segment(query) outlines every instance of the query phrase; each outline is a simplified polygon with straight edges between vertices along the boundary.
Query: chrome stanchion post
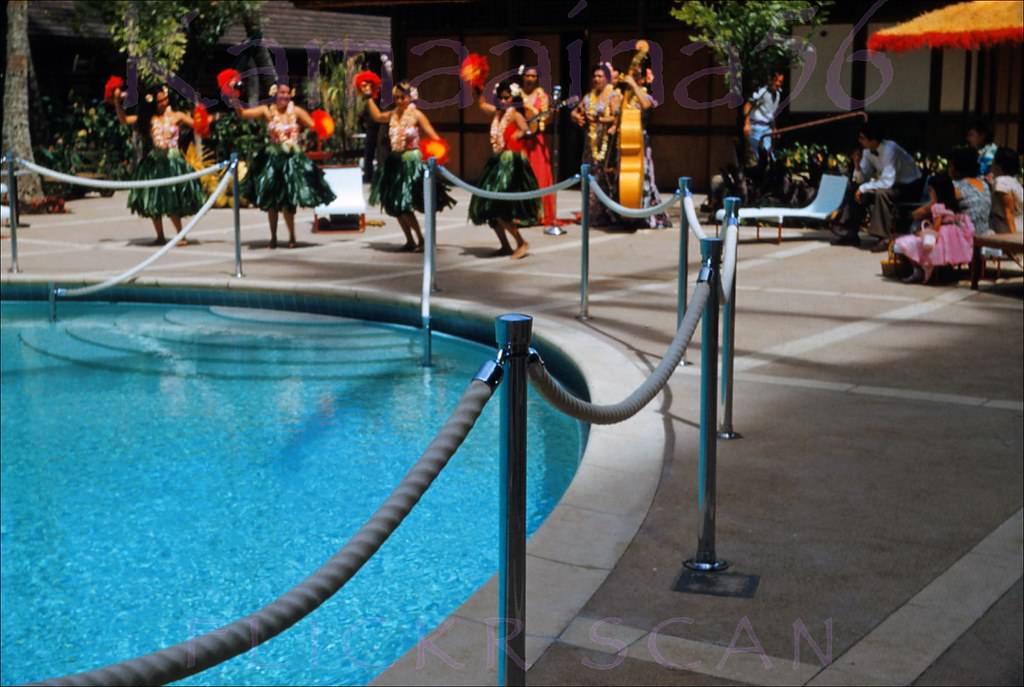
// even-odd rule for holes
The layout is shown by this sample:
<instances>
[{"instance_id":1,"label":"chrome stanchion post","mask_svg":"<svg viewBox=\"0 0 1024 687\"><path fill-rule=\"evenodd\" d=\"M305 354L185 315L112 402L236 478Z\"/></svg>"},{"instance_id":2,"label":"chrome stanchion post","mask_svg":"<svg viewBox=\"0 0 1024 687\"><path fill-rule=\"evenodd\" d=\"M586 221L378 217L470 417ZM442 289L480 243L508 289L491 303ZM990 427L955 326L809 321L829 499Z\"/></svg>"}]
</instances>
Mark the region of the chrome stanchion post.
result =
<instances>
[{"instance_id":1,"label":"chrome stanchion post","mask_svg":"<svg viewBox=\"0 0 1024 687\"><path fill-rule=\"evenodd\" d=\"M49 320L52 323L56 322L57 318L56 311L56 301L57 289L54 282L48 282L47 288L48 290Z\"/></svg>"},{"instance_id":2,"label":"chrome stanchion post","mask_svg":"<svg viewBox=\"0 0 1024 687\"><path fill-rule=\"evenodd\" d=\"M500 480L499 523L500 527L498 637L498 685L525 685L526 591L526 488L527 450L527 369L532 331L532 317L519 314L506 314L496 319L496 339L502 352L503 382L500 392Z\"/></svg>"},{"instance_id":3,"label":"chrome stanchion post","mask_svg":"<svg viewBox=\"0 0 1024 687\"><path fill-rule=\"evenodd\" d=\"M685 561L685 566L693 570L711 572L726 570L728 562L716 558L715 540L716 440L717 372L720 264L722 251L722 240L718 238L701 239L702 266L698 282L707 282L710 288L702 319L701 360L701 386L699 452L698 475L698 508L699 512L697 552L694 557Z\"/></svg>"},{"instance_id":4,"label":"chrome stanchion post","mask_svg":"<svg viewBox=\"0 0 1024 687\"><path fill-rule=\"evenodd\" d=\"M8 271L12 273L21 272L18 263L17 238L18 212L18 200L17 181L15 173L16 162L17 158L12 150L7 153L6 159L8 171L8 193L11 233L10 237L11 243L11 252L12 262Z\"/></svg>"},{"instance_id":5,"label":"chrome stanchion post","mask_svg":"<svg viewBox=\"0 0 1024 687\"><path fill-rule=\"evenodd\" d=\"M430 303L431 293L434 288L434 253L436 214L435 210L436 158L432 157L426 163L424 173L423 183L424 199L424 240L426 244L424 248L424 267L421 297L421 321L424 334L424 366L430 366L432 357L431 344L431 314Z\"/></svg>"},{"instance_id":6,"label":"chrome stanchion post","mask_svg":"<svg viewBox=\"0 0 1024 687\"><path fill-rule=\"evenodd\" d=\"M727 285L729 296L723 308L721 370L721 401L720 406L722 415L717 436L721 439L728 440L742 438L742 435L734 431L732 419L735 343L735 315L736 281L738 269L733 268L731 284ZM738 224L738 212L741 199L737 197L730 197L725 199L726 214L725 219L726 224L733 223ZM734 256L738 261L738 255Z\"/></svg>"},{"instance_id":7,"label":"chrome stanchion post","mask_svg":"<svg viewBox=\"0 0 1024 687\"><path fill-rule=\"evenodd\" d=\"M716 235L720 237L724 234L723 230L736 205L740 199L734 196L729 196L724 199L723 206L723 217L716 227Z\"/></svg>"},{"instance_id":8,"label":"chrome stanchion post","mask_svg":"<svg viewBox=\"0 0 1024 687\"><path fill-rule=\"evenodd\" d=\"M688 281L688 256L689 234L689 220L685 208L685 200L689 194L688 185L690 181L690 177L679 177L678 186L680 197L680 228L677 275L677 330L681 325L685 312L685 306L687 301ZM689 365L685 350L679 365L683 366Z\"/></svg>"},{"instance_id":9,"label":"chrome stanchion post","mask_svg":"<svg viewBox=\"0 0 1024 687\"><path fill-rule=\"evenodd\" d=\"M590 185L589 164L583 164L580 171L581 179L581 195L582 199L581 218L581 271L580 294L580 312L577 319L584 320L589 319L588 294L589 264L589 207Z\"/></svg>"},{"instance_id":10,"label":"chrome stanchion post","mask_svg":"<svg viewBox=\"0 0 1024 687\"><path fill-rule=\"evenodd\" d=\"M240 237L240 205L239 190L238 167L238 153L231 153L230 173L232 174L232 190L233 212L235 247L235 277L240 278L244 276L242 271Z\"/></svg>"}]
</instances>

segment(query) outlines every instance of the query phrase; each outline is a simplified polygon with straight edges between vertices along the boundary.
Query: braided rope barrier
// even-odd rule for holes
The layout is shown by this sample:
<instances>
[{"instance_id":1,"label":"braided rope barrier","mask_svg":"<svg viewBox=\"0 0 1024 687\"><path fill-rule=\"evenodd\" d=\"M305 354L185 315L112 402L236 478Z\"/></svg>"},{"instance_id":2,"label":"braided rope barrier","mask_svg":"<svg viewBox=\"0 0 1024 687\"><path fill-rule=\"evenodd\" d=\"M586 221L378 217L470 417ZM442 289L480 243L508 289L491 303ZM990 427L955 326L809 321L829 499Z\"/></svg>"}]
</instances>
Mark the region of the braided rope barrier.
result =
<instances>
[{"instance_id":1,"label":"braided rope barrier","mask_svg":"<svg viewBox=\"0 0 1024 687\"><path fill-rule=\"evenodd\" d=\"M627 207L620 204L611 198L600 186L594 177L590 175L590 188L601 202L607 207L615 213L625 217L636 218L645 218L667 210L676 202L680 199L680 195L678 191L674 193L670 199L652 207L636 209Z\"/></svg>"},{"instance_id":2,"label":"braided rope barrier","mask_svg":"<svg viewBox=\"0 0 1024 687\"><path fill-rule=\"evenodd\" d=\"M20 158L17 163L35 173L66 183L94 188L119 190L149 188L173 185L197 179L215 172L219 172L229 166L230 162L224 161L210 167L186 174L158 179L142 181L118 181L95 179L74 176L46 168Z\"/></svg>"},{"instance_id":3,"label":"braided rope barrier","mask_svg":"<svg viewBox=\"0 0 1024 687\"><path fill-rule=\"evenodd\" d=\"M58 297L78 297L98 292L131 278L156 261L181 242L198 222L211 208L221 194L232 180L232 174L225 174L217 186L197 213L182 230L170 241L156 252L137 265L119 275L110 278L100 283L75 289L67 289L59 288L54 291Z\"/></svg>"},{"instance_id":4,"label":"braided rope barrier","mask_svg":"<svg viewBox=\"0 0 1024 687\"><path fill-rule=\"evenodd\" d=\"M688 189L682 203L684 211L686 214L689 226L691 230L698 239L704 239L709 238L702 227L694 206L691 194Z\"/></svg>"},{"instance_id":5,"label":"braided rope barrier","mask_svg":"<svg viewBox=\"0 0 1024 687\"><path fill-rule=\"evenodd\" d=\"M736 272L737 251L738 229L735 218L730 218L725 229L721 275L721 290L724 303L728 304L731 300L733 293L733 283Z\"/></svg>"},{"instance_id":6,"label":"braided rope barrier","mask_svg":"<svg viewBox=\"0 0 1024 687\"><path fill-rule=\"evenodd\" d=\"M684 318L662 360L648 378L622 402L609 405L598 405L583 401L568 391L548 372L539 356L532 356L528 368L531 382L536 390L557 409L577 419L594 424L615 424L635 415L660 392L681 360L693 336L710 293L710 285L706 282L698 282L686 310Z\"/></svg>"},{"instance_id":7,"label":"braided rope barrier","mask_svg":"<svg viewBox=\"0 0 1024 687\"><path fill-rule=\"evenodd\" d=\"M518 201L535 199L568 188L580 182L579 174L547 187L535 190L518 192L494 192L469 184L455 175L443 165L438 168L443 177L456 186L478 196L493 200Z\"/></svg>"},{"instance_id":8,"label":"braided rope barrier","mask_svg":"<svg viewBox=\"0 0 1024 687\"><path fill-rule=\"evenodd\" d=\"M466 388L457 406L420 458L380 507L339 551L302 582L260 610L204 635L146 655L108 666L39 683L59 685L156 685L177 681L205 670L243 653L276 636L304 618L330 598L349 581L397 528L430 486L466 437L493 393L496 384L482 379L483 370Z\"/></svg>"}]
</instances>

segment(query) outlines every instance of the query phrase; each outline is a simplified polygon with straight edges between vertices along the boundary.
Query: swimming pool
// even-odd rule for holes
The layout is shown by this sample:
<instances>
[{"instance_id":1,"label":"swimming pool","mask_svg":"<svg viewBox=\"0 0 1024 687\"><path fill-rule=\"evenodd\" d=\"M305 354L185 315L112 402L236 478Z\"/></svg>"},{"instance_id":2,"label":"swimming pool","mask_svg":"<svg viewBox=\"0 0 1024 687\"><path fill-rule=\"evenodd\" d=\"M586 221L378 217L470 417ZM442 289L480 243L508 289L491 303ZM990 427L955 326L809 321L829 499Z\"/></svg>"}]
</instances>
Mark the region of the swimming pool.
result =
<instances>
[{"instance_id":1,"label":"swimming pool","mask_svg":"<svg viewBox=\"0 0 1024 687\"><path fill-rule=\"evenodd\" d=\"M2 576L3 683L51 677L138 655L201 634L256 609L300 581L335 551L383 500L439 428L481 362L493 356L493 349L442 336L434 338L434 367L423 369L420 333L400 327L304 314L238 308L61 303L61 322L50 326L41 303L2 303L0 564ZM497 401L490 403L462 448L396 534L346 587L303 622L251 652L185 681L190 684L364 683L386 667L490 577L497 565ZM535 531L572 478L580 453L580 426L531 396L528 528Z\"/></svg>"}]
</instances>

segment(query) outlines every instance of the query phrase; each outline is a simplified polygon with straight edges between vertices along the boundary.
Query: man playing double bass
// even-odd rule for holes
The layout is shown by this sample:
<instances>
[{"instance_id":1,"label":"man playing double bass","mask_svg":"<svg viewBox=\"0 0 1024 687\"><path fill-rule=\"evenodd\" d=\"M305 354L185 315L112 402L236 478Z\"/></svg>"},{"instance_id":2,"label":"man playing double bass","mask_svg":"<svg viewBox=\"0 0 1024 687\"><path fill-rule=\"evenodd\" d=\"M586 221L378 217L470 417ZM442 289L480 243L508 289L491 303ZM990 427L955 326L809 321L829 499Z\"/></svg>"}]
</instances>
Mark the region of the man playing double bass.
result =
<instances>
[{"instance_id":1,"label":"man playing double bass","mask_svg":"<svg viewBox=\"0 0 1024 687\"><path fill-rule=\"evenodd\" d=\"M661 200L656 183L652 151L648 129L650 114L657 103L649 92L653 79L647 41L637 41L637 51L626 73L619 79L618 86L623 92L619 126L618 185L619 202L629 207L646 208L660 204ZM666 213L659 213L646 218L636 219L621 219L624 225L640 228L664 228L672 226Z\"/></svg>"}]
</instances>

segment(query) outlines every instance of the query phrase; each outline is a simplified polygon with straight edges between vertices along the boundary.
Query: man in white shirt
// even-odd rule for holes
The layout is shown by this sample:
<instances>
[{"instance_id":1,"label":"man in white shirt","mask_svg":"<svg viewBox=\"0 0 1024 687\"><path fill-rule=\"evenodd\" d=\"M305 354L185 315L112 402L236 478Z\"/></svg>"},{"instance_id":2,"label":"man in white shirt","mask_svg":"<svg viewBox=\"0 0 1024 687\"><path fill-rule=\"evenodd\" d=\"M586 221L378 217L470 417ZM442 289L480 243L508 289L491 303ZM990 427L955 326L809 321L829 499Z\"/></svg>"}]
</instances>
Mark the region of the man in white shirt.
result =
<instances>
[{"instance_id":1,"label":"man in white shirt","mask_svg":"<svg viewBox=\"0 0 1024 687\"><path fill-rule=\"evenodd\" d=\"M748 164L752 166L758 164L760 155L762 149L767 152L771 150L772 141L771 136L767 136L773 129L778 107L781 100L781 89L784 82L784 74L780 72L775 72L768 83L754 92L749 101L744 104L744 135L747 140Z\"/></svg>"},{"instance_id":2,"label":"man in white shirt","mask_svg":"<svg viewBox=\"0 0 1024 687\"><path fill-rule=\"evenodd\" d=\"M863 125L858 140L863 150L853 178L856 189L846 205L841 220L846 232L832 243L836 245L860 245L858 232L865 218L870 217L869 232L879 240L871 247L873 251L886 250L893 233L896 204L903 202L915 202L921 199L924 177L912 156L895 142L884 138L880 126L870 121Z\"/></svg>"}]
</instances>

